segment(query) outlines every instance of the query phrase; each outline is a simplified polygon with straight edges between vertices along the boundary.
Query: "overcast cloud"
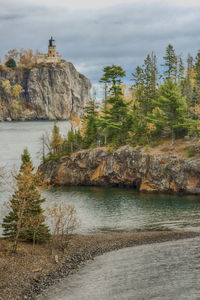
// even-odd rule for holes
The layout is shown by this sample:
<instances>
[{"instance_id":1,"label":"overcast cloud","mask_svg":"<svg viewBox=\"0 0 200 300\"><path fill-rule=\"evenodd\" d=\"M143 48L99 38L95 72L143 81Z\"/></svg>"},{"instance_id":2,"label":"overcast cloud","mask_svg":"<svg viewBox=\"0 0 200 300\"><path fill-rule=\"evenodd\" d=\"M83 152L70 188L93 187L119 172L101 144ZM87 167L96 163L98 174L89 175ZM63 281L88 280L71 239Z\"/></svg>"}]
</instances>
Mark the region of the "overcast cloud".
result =
<instances>
[{"instance_id":1,"label":"overcast cloud","mask_svg":"<svg viewBox=\"0 0 200 300\"><path fill-rule=\"evenodd\" d=\"M107 65L115 64L123 66L127 73L127 77L129 80L137 65L141 65L146 55L154 51L157 55L159 64L164 54L166 46L170 43L174 44L177 54L183 54L185 61L188 53L195 55L200 48L200 35L199 31L200 19L200 1L180 1L144 0L138 1L130 0L124 1L120 0L94 1L85 1L79 2L78 0L68 1L61 0L55 1L51 0L47 1L43 0L38 1L28 0L8 1L0 0L0 39L1 37L0 56L2 59L8 50L15 48L28 48L37 49L41 52L47 52L48 40L51 35L56 39L57 51L61 53L63 58L73 63L77 69L91 79L93 83L97 82L102 74L102 68ZM53 5L56 1L57 6Z\"/></svg>"}]
</instances>

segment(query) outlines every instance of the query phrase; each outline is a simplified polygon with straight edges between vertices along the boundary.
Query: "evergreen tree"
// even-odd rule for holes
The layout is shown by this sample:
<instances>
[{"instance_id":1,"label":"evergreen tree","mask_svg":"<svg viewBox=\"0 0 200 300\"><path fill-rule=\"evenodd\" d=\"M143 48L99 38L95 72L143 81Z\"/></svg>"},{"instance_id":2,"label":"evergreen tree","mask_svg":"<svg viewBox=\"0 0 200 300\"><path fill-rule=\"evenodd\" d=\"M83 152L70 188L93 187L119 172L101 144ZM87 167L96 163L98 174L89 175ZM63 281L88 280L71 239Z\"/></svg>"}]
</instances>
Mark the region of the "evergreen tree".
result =
<instances>
[{"instance_id":1,"label":"evergreen tree","mask_svg":"<svg viewBox=\"0 0 200 300\"><path fill-rule=\"evenodd\" d=\"M170 79L174 81L175 83L177 80L177 75L178 71L177 66L177 57L174 49L172 45L170 43L166 49L166 54L163 58L165 62L163 66L165 67L164 73L166 81Z\"/></svg>"},{"instance_id":2,"label":"evergreen tree","mask_svg":"<svg viewBox=\"0 0 200 300\"><path fill-rule=\"evenodd\" d=\"M199 50L195 59L194 68L194 83L193 88L192 101L192 105L199 105L200 103L200 52Z\"/></svg>"},{"instance_id":3,"label":"evergreen tree","mask_svg":"<svg viewBox=\"0 0 200 300\"><path fill-rule=\"evenodd\" d=\"M143 68L139 67L136 68L136 72L132 73L133 77L133 79L135 82L133 86L136 92L136 100L139 104L143 117L146 117L148 113L152 111L153 107L153 100L157 99L158 94L157 87L157 80L158 72L156 64L156 57L153 52L151 56L148 54L144 62Z\"/></svg>"},{"instance_id":4,"label":"evergreen tree","mask_svg":"<svg viewBox=\"0 0 200 300\"><path fill-rule=\"evenodd\" d=\"M22 160L21 169L23 169L26 164L29 163L31 165L32 165L31 158L27 148L25 148L21 156L21 162ZM33 169L33 166L32 167Z\"/></svg>"},{"instance_id":5,"label":"evergreen tree","mask_svg":"<svg viewBox=\"0 0 200 300\"><path fill-rule=\"evenodd\" d=\"M45 218L41 206L45 199L41 197L40 193L38 188L41 182L40 177L37 173L35 175L33 172L33 166L27 149L25 149L22 158L22 164L19 173L15 176L16 182L16 188L9 203L10 207L10 211L8 215L3 219L3 235L7 238L14 241L13 249L14 253L16 251L19 240L28 241L37 241L42 242L49 238L49 229L44 223Z\"/></svg>"},{"instance_id":6,"label":"evergreen tree","mask_svg":"<svg viewBox=\"0 0 200 300\"><path fill-rule=\"evenodd\" d=\"M103 83L104 97L104 101L103 99L104 105L104 110L108 109L107 108L107 100L109 92L110 77L109 79L105 74L104 72L104 77L103 75L99 81L101 83ZM105 71L105 68L104 69Z\"/></svg>"},{"instance_id":7,"label":"evergreen tree","mask_svg":"<svg viewBox=\"0 0 200 300\"><path fill-rule=\"evenodd\" d=\"M193 98L194 74L193 57L190 55L188 55L187 62L186 76L183 83L183 95L186 96L186 101L189 107L190 106L191 106L193 102Z\"/></svg>"},{"instance_id":8,"label":"evergreen tree","mask_svg":"<svg viewBox=\"0 0 200 300\"><path fill-rule=\"evenodd\" d=\"M180 55L178 58L178 74L177 79L178 77L178 83L181 83L184 79L184 72L185 70L182 58Z\"/></svg>"},{"instance_id":9,"label":"evergreen tree","mask_svg":"<svg viewBox=\"0 0 200 300\"><path fill-rule=\"evenodd\" d=\"M188 128L187 129L188 124L187 113L187 106L185 98L181 96L180 86L176 83L175 83L170 79L166 81L160 87L160 95L157 101L154 102L155 107L160 108L160 121L156 114L149 115L149 120L157 126L163 124L165 132L167 129L171 133L172 143L173 145L176 135L180 135L186 132Z\"/></svg>"},{"instance_id":10,"label":"evergreen tree","mask_svg":"<svg viewBox=\"0 0 200 300\"><path fill-rule=\"evenodd\" d=\"M10 58L10 59L6 61L5 65L9 68L15 68L16 67L16 63L14 59L12 58Z\"/></svg>"},{"instance_id":11,"label":"evergreen tree","mask_svg":"<svg viewBox=\"0 0 200 300\"><path fill-rule=\"evenodd\" d=\"M158 71L156 65L156 57L152 52L152 56L148 55L147 56L144 62L144 84L145 90L144 92L145 104L143 109L146 117L147 113L151 112L153 108L153 99L154 101L157 97L157 77Z\"/></svg>"},{"instance_id":12,"label":"evergreen tree","mask_svg":"<svg viewBox=\"0 0 200 300\"><path fill-rule=\"evenodd\" d=\"M199 50L196 56L195 61L194 67L195 73L195 80L197 84L200 84L200 50Z\"/></svg>"},{"instance_id":13,"label":"evergreen tree","mask_svg":"<svg viewBox=\"0 0 200 300\"><path fill-rule=\"evenodd\" d=\"M123 98L121 84L122 83L121 78L125 76L125 71L119 66L112 65L111 67L104 67L104 77L108 78L108 81L112 84L109 91L110 92L110 96L107 101L108 105L109 105L108 109L104 111L104 115L100 118L99 122L99 126L103 129L105 138L105 144L111 144L116 147L126 143L129 137L129 131L131 127L132 123L132 118L129 112L129 103Z\"/></svg>"},{"instance_id":14,"label":"evergreen tree","mask_svg":"<svg viewBox=\"0 0 200 300\"><path fill-rule=\"evenodd\" d=\"M95 99L93 99L89 101L87 106L84 108L85 114L84 118L83 116L85 130L84 131L84 135L83 144L84 148L88 148L92 146L97 146L98 144L99 137L98 132L98 123L97 119L98 113L98 106L95 102Z\"/></svg>"},{"instance_id":15,"label":"evergreen tree","mask_svg":"<svg viewBox=\"0 0 200 300\"><path fill-rule=\"evenodd\" d=\"M83 140L81 134L79 130L75 130L75 132L72 128L68 133L67 138L64 140L62 148L63 150L63 154L70 154L81 149L82 149Z\"/></svg>"},{"instance_id":16,"label":"evergreen tree","mask_svg":"<svg viewBox=\"0 0 200 300\"><path fill-rule=\"evenodd\" d=\"M135 82L133 86L134 90L135 90L136 100L139 103L143 103L144 101L145 90L144 83L144 72L142 68L138 66L136 68L136 72L134 73L132 73L133 79L131 79Z\"/></svg>"},{"instance_id":17,"label":"evergreen tree","mask_svg":"<svg viewBox=\"0 0 200 300\"><path fill-rule=\"evenodd\" d=\"M60 130L57 124L57 121L54 121L54 125L52 133L52 136L51 145L50 145L53 152L53 154L59 154L61 151L61 147L63 143L63 142L62 138L60 134Z\"/></svg>"}]
</instances>

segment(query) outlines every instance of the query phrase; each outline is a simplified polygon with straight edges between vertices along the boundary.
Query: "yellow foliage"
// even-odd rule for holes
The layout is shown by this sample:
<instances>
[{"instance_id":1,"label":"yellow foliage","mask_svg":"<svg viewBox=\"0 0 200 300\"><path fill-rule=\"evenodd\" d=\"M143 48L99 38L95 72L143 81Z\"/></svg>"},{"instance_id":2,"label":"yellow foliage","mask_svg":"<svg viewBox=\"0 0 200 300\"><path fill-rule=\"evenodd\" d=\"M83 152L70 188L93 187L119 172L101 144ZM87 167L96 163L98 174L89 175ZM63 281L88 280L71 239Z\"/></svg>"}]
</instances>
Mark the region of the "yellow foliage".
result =
<instances>
[{"instance_id":1,"label":"yellow foliage","mask_svg":"<svg viewBox=\"0 0 200 300\"><path fill-rule=\"evenodd\" d=\"M61 145L63 144L63 141L59 133L53 133L51 145L52 150L53 148L54 153L56 153Z\"/></svg>"},{"instance_id":2,"label":"yellow foliage","mask_svg":"<svg viewBox=\"0 0 200 300\"><path fill-rule=\"evenodd\" d=\"M15 84L12 88L12 96L18 98L20 94L24 92L24 90L20 84Z\"/></svg>"},{"instance_id":3,"label":"yellow foliage","mask_svg":"<svg viewBox=\"0 0 200 300\"><path fill-rule=\"evenodd\" d=\"M200 117L200 105L195 105L195 106L190 108L190 109L196 116Z\"/></svg>"},{"instance_id":4,"label":"yellow foliage","mask_svg":"<svg viewBox=\"0 0 200 300\"><path fill-rule=\"evenodd\" d=\"M162 115L163 113L163 112L159 107L155 107L152 112L152 113L154 116L158 115Z\"/></svg>"},{"instance_id":5,"label":"yellow foliage","mask_svg":"<svg viewBox=\"0 0 200 300\"><path fill-rule=\"evenodd\" d=\"M36 54L35 56L32 49L26 49L28 50L22 49L20 51L20 58L19 62L21 65L28 66L32 65L36 63Z\"/></svg>"},{"instance_id":6,"label":"yellow foliage","mask_svg":"<svg viewBox=\"0 0 200 300\"><path fill-rule=\"evenodd\" d=\"M156 128L155 124L151 123L147 123L147 132L150 134L156 130Z\"/></svg>"},{"instance_id":7,"label":"yellow foliage","mask_svg":"<svg viewBox=\"0 0 200 300\"><path fill-rule=\"evenodd\" d=\"M9 80L6 80L2 82L2 86L4 90L7 95L11 94L11 85Z\"/></svg>"},{"instance_id":8,"label":"yellow foliage","mask_svg":"<svg viewBox=\"0 0 200 300\"><path fill-rule=\"evenodd\" d=\"M73 112L72 114L71 112L70 117L69 123L70 122L72 128L74 128L75 126L75 128L80 126L81 120L81 118L77 116L74 116Z\"/></svg>"}]
</instances>

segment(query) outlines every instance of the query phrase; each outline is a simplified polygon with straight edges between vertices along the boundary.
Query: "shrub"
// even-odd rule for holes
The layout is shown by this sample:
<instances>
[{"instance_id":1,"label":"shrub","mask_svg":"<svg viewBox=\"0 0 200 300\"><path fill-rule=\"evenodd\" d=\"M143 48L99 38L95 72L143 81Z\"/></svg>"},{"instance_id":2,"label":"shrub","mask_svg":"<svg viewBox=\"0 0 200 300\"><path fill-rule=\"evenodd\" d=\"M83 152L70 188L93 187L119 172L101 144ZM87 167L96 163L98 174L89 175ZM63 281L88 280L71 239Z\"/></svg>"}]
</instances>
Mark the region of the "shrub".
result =
<instances>
[{"instance_id":1,"label":"shrub","mask_svg":"<svg viewBox=\"0 0 200 300\"><path fill-rule=\"evenodd\" d=\"M15 68L16 67L16 63L14 59L12 58L11 58L4 64L9 68Z\"/></svg>"}]
</instances>

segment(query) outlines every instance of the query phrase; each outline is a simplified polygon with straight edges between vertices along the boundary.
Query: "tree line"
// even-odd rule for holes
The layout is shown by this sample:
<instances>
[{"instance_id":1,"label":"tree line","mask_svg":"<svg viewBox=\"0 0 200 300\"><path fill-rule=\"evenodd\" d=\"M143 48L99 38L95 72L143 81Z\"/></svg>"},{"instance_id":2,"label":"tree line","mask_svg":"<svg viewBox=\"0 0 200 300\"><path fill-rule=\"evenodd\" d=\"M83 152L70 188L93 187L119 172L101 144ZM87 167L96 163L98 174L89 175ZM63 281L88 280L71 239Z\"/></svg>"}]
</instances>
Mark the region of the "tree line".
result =
<instances>
[{"instance_id":1,"label":"tree line","mask_svg":"<svg viewBox=\"0 0 200 300\"><path fill-rule=\"evenodd\" d=\"M103 103L98 103L95 99L91 99L84 109L85 113L81 120L79 128L70 130L66 138L61 137L57 124L55 122L48 155L46 159L56 159L61 156L82 149L104 146L115 148L127 144L134 145L155 145L165 139L171 139L171 143L174 144L176 138L181 138L187 135L199 137L200 129L200 50L194 60L189 54L187 61L187 67L185 68L182 58L177 55L173 46L169 43L163 58L162 73L158 71L156 55L153 53L147 55L142 66L138 66L132 75L131 98L127 99L124 95L123 90L122 81L126 74L122 67L114 65L104 67L102 76L100 81L103 85L104 91L104 96Z\"/></svg>"}]
</instances>

